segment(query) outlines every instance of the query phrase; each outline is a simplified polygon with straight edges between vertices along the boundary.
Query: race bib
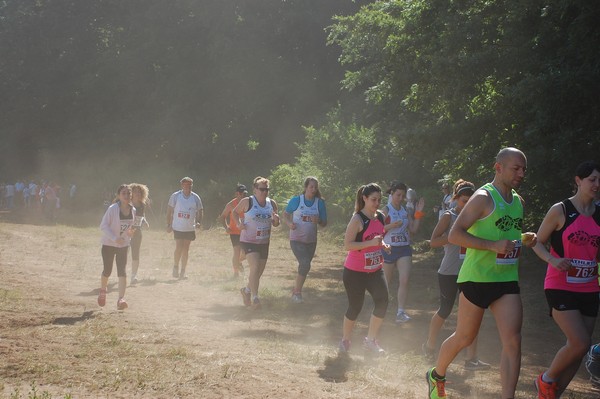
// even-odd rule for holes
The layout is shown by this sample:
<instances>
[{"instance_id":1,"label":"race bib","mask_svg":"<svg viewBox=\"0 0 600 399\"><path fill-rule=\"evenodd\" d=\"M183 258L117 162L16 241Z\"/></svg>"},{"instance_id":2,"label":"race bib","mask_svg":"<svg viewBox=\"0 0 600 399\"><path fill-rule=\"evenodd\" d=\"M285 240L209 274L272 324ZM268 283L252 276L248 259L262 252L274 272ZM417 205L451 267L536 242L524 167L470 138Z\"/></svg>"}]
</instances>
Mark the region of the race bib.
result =
<instances>
[{"instance_id":1,"label":"race bib","mask_svg":"<svg viewBox=\"0 0 600 399\"><path fill-rule=\"evenodd\" d=\"M512 251L505 254L497 254L496 259L496 264L503 265L512 265L516 264L520 255L521 249L521 240L517 240L514 248Z\"/></svg>"},{"instance_id":2,"label":"race bib","mask_svg":"<svg viewBox=\"0 0 600 399\"><path fill-rule=\"evenodd\" d=\"M367 270L371 270L380 268L383 264L383 256L380 249L377 251L371 252L367 252L364 254L365 258L365 269Z\"/></svg>"},{"instance_id":3,"label":"race bib","mask_svg":"<svg viewBox=\"0 0 600 399\"><path fill-rule=\"evenodd\" d=\"M407 238L405 234L399 233L401 234L395 234L391 235L391 244L398 243L405 243L407 242Z\"/></svg>"},{"instance_id":4,"label":"race bib","mask_svg":"<svg viewBox=\"0 0 600 399\"><path fill-rule=\"evenodd\" d=\"M464 260L466 255L467 248L461 246L459 252L459 259Z\"/></svg>"},{"instance_id":5,"label":"race bib","mask_svg":"<svg viewBox=\"0 0 600 399\"><path fill-rule=\"evenodd\" d=\"M186 220L191 218L191 214L187 212L178 212L177 217L181 219L186 219Z\"/></svg>"},{"instance_id":6,"label":"race bib","mask_svg":"<svg viewBox=\"0 0 600 399\"><path fill-rule=\"evenodd\" d=\"M598 263L594 261L573 259L571 261L571 266L567 273L567 283L587 283L596 280L598 277Z\"/></svg>"},{"instance_id":7,"label":"race bib","mask_svg":"<svg viewBox=\"0 0 600 399\"><path fill-rule=\"evenodd\" d=\"M134 222L133 226L138 228L142 226L142 224L144 217L142 216L135 216Z\"/></svg>"},{"instance_id":8,"label":"race bib","mask_svg":"<svg viewBox=\"0 0 600 399\"><path fill-rule=\"evenodd\" d=\"M121 235L129 228L129 224L123 224L123 222L120 226L120 235Z\"/></svg>"},{"instance_id":9,"label":"race bib","mask_svg":"<svg viewBox=\"0 0 600 399\"><path fill-rule=\"evenodd\" d=\"M268 227L258 227L256 233L256 238L261 240L266 239L270 237L270 233L271 229L270 226Z\"/></svg>"}]
</instances>

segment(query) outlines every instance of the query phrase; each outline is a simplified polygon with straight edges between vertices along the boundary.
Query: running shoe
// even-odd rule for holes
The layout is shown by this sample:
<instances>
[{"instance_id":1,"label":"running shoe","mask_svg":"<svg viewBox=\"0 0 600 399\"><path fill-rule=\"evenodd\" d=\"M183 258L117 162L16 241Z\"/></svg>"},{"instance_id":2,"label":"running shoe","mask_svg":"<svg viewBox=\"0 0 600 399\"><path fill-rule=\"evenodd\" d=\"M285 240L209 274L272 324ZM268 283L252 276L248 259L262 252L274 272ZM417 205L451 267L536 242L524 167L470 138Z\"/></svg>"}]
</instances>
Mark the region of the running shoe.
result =
<instances>
[{"instance_id":1,"label":"running shoe","mask_svg":"<svg viewBox=\"0 0 600 399\"><path fill-rule=\"evenodd\" d=\"M179 280L187 280L188 278L187 274L186 274L183 272L181 272L179 276Z\"/></svg>"},{"instance_id":2,"label":"running shoe","mask_svg":"<svg viewBox=\"0 0 600 399\"><path fill-rule=\"evenodd\" d=\"M293 293L291 299L293 303L299 304L304 302L303 299L302 294L300 293Z\"/></svg>"},{"instance_id":3,"label":"running shoe","mask_svg":"<svg viewBox=\"0 0 600 399\"><path fill-rule=\"evenodd\" d=\"M130 284L133 285L137 284L138 283L138 279L136 275L134 275L131 277L131 281Z\"/></svg>"},{"instance_id":4,"label":"running shoe","mask_svg":"<svg viewBox=\"0 0 600 399\"><path fill-rule=\"evenodd\" d=\"M397 314L395 322L400 324L408 322L408 321L412 319L403 311L399 311Z\"/></svg>"},{"instance_id":5,"label":"running shoe","mask_svg":"<svg viewBox=\"0 0 600 399\"><path fill-rule=\"evenodd\" d=\"M470 360L466 360L464 366L465 370L474 371L483 370L487 370L491 368L490 364L484 362L479 359L475 358Z\"/></svg>"},{"instance_id":6,"label":"running shoe","mask_svg":"<svg viewBox=\"0 0 600 399\"><path fill-rule=\"evenodd\" d=\"M596 344L591 346L587 354L585 362L585 367L590 375L590 380L593 386L600 389L600 344Z\"/></svg>"},{"instance_id":7,"label":"running shoe","mask_svg":"<svg viewBox=\"0 0 600 399\"><path fill-rule=\"evenodd\" d=\"M251 309L254 310L258 310L262 308L260 301L258 297L255 297L252 301Z\"/></svg>"},{"instance_id":8,"label":"running shoe","mask_svg":"<svg viewBox=\"0 0 600 399\"><path fill-rule=\"evenodd\" d=\"M433 376L434 367L426 372L426 378L428 385L428 398L433 399L446 398L445 387L445 382L446 382L445 378L438 379Z\"/></svg>"},{"instance_id":9,"label":"running shoe","mask_svg":"<svg viewBox=\"0 0 600 399\"><path fill-rule=\"evenodd\" d=\"M124 298L120 298L117 303L117 309L120 310L124 310L129 307L125 299Z\"/></svg>"},{"instance_id":10,"label":"running shoe","mask_svg":"<svg viewBox=\"0 0 600 399\"><path fill-rule=\"evenodd\" d=\"M251 306L251 296L250 292L246 292L246 291L245 287L244 287L240 289L240 292L242 296L243 300L243 304L246 306Z\"/></svg>"},{"instance_id":11,"label":"running shoe","mask_svg":"<svg viewBox=\"0 0 600 399\"><path fill-rule=\"evenodd\" d=\"M371 339L367 337L364 338L363 345L364 349L374 354L379 355L384 355L385 351L380 347L378 341L375 339Z\"/></svg>"},{"instance_id":12,"label":"running shoe","mask_svg":"<svg viewBox=\"0 0 600 399\"><path fill-rule=\"evenodd\" d=\"M435 351L434 349L430 349L427 345L427 343L423 343L422 346L422 353L426 360L431 361L435 360Z\"/></svg>"},{"instance_id":13,"label":"running shoe","mask_svg":"<svg viewBox=\"0 0 600 399\"><path fill-rule=\"evenodd\" d=\"M104 307L106 302L106 289L100 289L100 290L97 301L99 306L102 307Z\"/></svg>"},{"instance_id":14,"label":"running shoe","mask_svg":"<svg viewBox=\"0 0 600 399\"><path fill-rule=\"evenodd\" d=\"M556 382L548 383L543 381L542 376L544 374L540 374L535 381L535 386L537 390L538 394L538 399L556 399L556 392L558 388Z\"/></svg>"},{"instance_id":15,"label":"running shoe","mask_svg":"<svg viewBox=\"0 0 600 399\"><path fill-rule=\"evenodd\" d=\"M179 276L179 270L178 266L174 266L173 268L172 275L174 278L178 278Z\"/></svg>"},{"instance_id":16,"label":"running shoe","mask_svg":"<svg viewBox=\"0 0 600 399\"><path fill-rule=\"evenodd\" d=\"M344 353L349 351L351 346L351 341L349 340L342 339L340 342L338 347L339 351L340 352L344 352Z\"/></svg>"}]
</instances>

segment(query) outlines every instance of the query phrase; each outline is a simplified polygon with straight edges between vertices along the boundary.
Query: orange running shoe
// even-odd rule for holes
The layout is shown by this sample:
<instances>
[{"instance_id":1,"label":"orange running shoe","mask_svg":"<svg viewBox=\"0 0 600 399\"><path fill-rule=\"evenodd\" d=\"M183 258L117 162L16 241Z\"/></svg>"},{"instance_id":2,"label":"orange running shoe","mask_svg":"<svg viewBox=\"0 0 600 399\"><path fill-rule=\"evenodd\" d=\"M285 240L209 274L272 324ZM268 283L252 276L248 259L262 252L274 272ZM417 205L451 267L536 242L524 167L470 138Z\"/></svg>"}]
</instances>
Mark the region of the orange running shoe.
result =
<instances>
[{"instance_id":1,"label":"orange running shoe","mask_svg":"<svg viewBox=\"0 0 600 399\"><path fill-rule=\"evenodd\" d=\"M558 388L556 382L548 383L543 381L542 376L544 374L540 374L535 381L535 385L538 392L538 399L556 399L556 392Z\"/></svg>"}]
</instances>

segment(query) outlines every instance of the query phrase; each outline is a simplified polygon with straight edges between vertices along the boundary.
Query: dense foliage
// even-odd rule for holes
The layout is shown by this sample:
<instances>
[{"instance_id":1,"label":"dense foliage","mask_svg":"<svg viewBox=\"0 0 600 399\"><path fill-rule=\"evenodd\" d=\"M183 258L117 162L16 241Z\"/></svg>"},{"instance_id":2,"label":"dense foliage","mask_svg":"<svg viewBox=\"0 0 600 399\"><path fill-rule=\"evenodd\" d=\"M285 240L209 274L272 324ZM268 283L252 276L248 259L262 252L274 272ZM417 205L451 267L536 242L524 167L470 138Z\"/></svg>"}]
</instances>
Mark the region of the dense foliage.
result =
<instances>
[{"instance_id":1,"label":"dense foliage","mask_svg":"<svg viewBox=\"0 0 600 399\"><path fill-rule=\"evenodd\" d=\"M73 2L65 0L8 0L0 3L0 111L4 117L0 129L0 179L62 177L80 182L91 178L97 186L113 186L120 181L143 180L156 189L186 174L194 175L219 206L237 180L248 184L253 176L272 174L275 198L283 201L299 191L304 176L317 175L332 206L350 213L356 187L368 181L402 180L437 202L437 180L463 177L479 184L491 178L493 158L500 147L510 145L523 149L529 157L529 175L521 191L532 211L527 222L533 226L552 202L569 194L574 166L583 159L599 158L600 3L581 0L449 0L332 1L310 0L182 0L171 2L155 0Z\"/></svg>"},{"instance_id":2,"label":"dense foliage","mask_svg":"<svg viewBox=\"0 0 600 399\"><path fill-rule=\"evenodd\" d=\"M330 30L329 42L342 48L341 62L348 70L342 86L363 93L367 108L359 122L376 130L377 140L384 150L379 163L372 163L373 167L396 171L412 184L425 184L445 174L452 179L462 177L480 183L491 177L493 158L500 147L508 145L519 147L528 154L529 170L523 192L535 218L539 219L550 203L570 194L575 166L583 159L597 159L600 141L600 98L597 94L600 88L600 27L597 23L600 13L600 2L553 0L546 1L429 0L376 1L364 7L355 15L337 18ZM418 179L402 173L406 170L419 172Z\"/></svg>"}]
</instances>

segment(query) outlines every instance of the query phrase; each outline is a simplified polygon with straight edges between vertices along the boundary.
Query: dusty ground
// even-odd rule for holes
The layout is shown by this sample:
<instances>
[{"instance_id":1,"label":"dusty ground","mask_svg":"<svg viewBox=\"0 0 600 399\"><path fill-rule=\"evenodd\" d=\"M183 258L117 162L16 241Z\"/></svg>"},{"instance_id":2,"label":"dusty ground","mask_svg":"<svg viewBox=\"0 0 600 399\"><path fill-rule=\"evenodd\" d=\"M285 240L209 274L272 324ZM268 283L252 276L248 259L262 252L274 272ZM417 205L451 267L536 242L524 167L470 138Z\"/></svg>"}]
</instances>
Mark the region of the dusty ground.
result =
<instances>
[{"instance_id":1,"label":"dusty ground","mask_svg":"<svg viewBox=\"0 0 600 399\"><path fill-rule=\"evenodd\" d=\"M201 398L381 398L426 398L424 374L429 365L420 355L420 347L437 300L436 272L441 253L433 251L416 255L408 306L414 320L402 326L393 325L394 300L391 305L380 339L389 356L371 360L356 344L365 334L371 303L367 301L354 336L355 343L350 356L339 356L336 349L346 302L340 275L344 253L339 247L321 240L305 290L306 304L294 305L289 300L296 265L283 231L276 234L271 247L271 253L261 285L262 311L251 311L243 307L238 290L245 282L231 278L229 238L220 230L203 231L192 245L188 281L178 281L170 277L174 244L169 234L154 230L145 231L142 246L141 283L126 290L130 308L122 312L116 310L116 271L113 275L105 309L96 305L101 264L98 228L0 223L0 394L7 398ZM542 290L543 266L535 260L526 259L522 269L522 290L525 307L525 323L523 333L523 363L517 398L534 398L533 378L548 365L563 338L547 314ZM464 372L460 356L448 371L448 389L450 398L499 398L499 343L493 318L487 314L480 337L480 357L494 365L490 372ZM583 366L563 398L599 398L598 392L592 392ZM445 334L449 334L455 320L451 316Z\"/></svg>"}]
</instances>

